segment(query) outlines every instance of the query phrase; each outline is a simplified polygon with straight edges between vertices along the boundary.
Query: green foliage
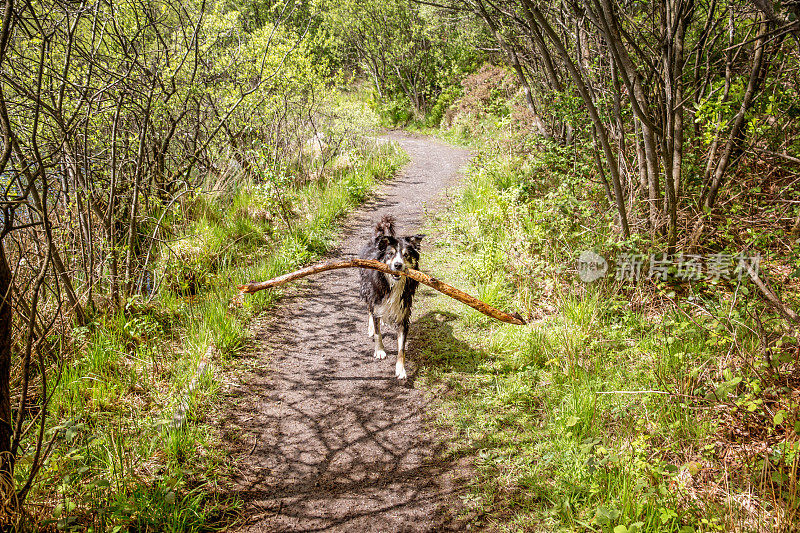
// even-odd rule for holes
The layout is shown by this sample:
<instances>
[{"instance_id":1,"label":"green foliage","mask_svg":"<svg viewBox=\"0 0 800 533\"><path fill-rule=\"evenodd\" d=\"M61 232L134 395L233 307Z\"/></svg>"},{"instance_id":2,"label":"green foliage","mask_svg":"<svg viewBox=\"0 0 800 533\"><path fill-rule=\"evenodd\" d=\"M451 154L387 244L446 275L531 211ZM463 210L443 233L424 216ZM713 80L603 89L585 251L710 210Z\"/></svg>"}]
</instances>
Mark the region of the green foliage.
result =
<instances>
[{"instance_id":1,"label":"green foliage","mask_svg":"<svg viewBox=\"0 0 800 533\"><path fill-rule=\"evenodd\" d=\"M441 123L447 109L454 103L456 99L460 97L462 93L462 89L458 86L450 86L443 89L437 98L436 101L429 112L426 117L426 126L433 127L438 127Z\"/></svg>"},{"instance_id":2,"label":"green foliage","mask_svg":"<svg viewBox=\"0 0 800 533\"><path fill-rule=\"evenodd\" d=\"M461 21L452 21L439 9L404 0L330 1L320 1L324 20L322 25L338 53L342 65L360 69L374 88L374 108L387 125L406 124L413 120L421 120L425 113L436 106L440 94L457 84L464 73L474 70L480 63L482 56L472 45L475 25ZM441 114L446 104L441 102L436 113Z\"/></svg>"},{"instance_id":3,"label":"green foliage","mask_svg":"<svg viewBox=\"0 0 800 533\"><path fill-rule=\"evenodd\" d=\"M388 126L401 126L410 124L414 118L414 113L412 104L408 97L403 94L399 94L390 99L375 97L372 100L372 107L381 119L382 124Z\"/></svg>"},{"instance_id":4,"label":"green foliage","mask_svg":"<svg viewBox=\"0 0 800 533\"><path fill-rule=\"evenodd\" d=\"M724 81L720 80L717 84L716 89L698 103L695 113L695 122L703 125L702 132L702 137L705 144L709 144L731 125L731 120L738 109L737 97L729 98L723 93L722 88ZM740 102L744 92L744 85L742 80L737 80L731 86L730 91L733 95L737 95Z\"/></svg>"}]
</instances>

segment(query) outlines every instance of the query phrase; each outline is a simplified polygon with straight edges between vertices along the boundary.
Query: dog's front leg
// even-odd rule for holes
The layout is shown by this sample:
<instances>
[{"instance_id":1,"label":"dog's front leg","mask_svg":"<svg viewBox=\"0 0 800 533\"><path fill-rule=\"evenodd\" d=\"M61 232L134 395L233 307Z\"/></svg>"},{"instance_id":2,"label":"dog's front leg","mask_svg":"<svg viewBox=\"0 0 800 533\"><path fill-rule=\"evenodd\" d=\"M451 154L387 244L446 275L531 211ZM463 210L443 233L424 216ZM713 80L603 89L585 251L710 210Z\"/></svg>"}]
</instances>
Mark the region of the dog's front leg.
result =
<instances>
[{"instance_id":1,"label":"dog's front leg","mask_svg":"<svg viewBox=\"0 0 800 533\"><path fill-rule=\"evenodd\" d=\"M368 318L368 337L372 338L375 334L375 319L371 310L371 309L367 312L369 313Z\"/></svg>"},{"instance_id":2,"label":"dog's front leg","mask_svg":"<svg viewBox=\"0 0 800 533\"><path fill-rule=\"evenodd\" d=\"M407 376L404 366L405 350L405 345L409 326L406 320L398 329L398 356L396 366L396 377L400 380L405 379Z\"/></svg>"},{"instance_id":3,"label":"dog's front leg","mask_svg":"<svg viewBox=\"0 0 800 533\"><path fill-rule=\"evenodd\" d=\"M386 356L385 348L384 348L382 336L380 328L380 319L376 319L372 314L370 322L373 326L374 330L375 342L375 346L374 357L377 359L384 359Z\"/></svg>"}]
</instances>

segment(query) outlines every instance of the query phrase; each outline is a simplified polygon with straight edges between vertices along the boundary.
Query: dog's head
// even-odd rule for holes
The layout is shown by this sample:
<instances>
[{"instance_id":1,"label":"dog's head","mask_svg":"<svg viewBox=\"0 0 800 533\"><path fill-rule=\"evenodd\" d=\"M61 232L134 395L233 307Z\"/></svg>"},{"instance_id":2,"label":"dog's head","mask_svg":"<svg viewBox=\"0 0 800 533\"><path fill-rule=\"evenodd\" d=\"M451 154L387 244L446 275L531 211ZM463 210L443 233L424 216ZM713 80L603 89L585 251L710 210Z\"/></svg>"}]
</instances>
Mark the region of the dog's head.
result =
<instances>
[{"instance_id":1,"label":"dog's head","mask_svg":"<svg viewBox=\"0 0 800 533\"><path fill-rule=\"evenodd\" d=\"M386 264L393 270L402 271L409 268L413 269L417 269L419 264L419 244L426 235L417 235L401 237L395 237L386 235L376 236L376 242L380 255L380 260ZM399 280L399 276L392 276L395 280Z\"/></svg>"}]
</instances>

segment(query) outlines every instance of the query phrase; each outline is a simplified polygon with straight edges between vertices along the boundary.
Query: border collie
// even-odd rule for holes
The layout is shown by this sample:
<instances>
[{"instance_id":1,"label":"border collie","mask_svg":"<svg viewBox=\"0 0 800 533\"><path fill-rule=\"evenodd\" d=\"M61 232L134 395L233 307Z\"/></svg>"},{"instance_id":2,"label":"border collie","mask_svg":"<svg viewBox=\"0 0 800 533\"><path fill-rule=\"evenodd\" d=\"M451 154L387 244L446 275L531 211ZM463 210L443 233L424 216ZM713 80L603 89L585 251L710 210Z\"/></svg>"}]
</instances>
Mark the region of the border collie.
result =
<instances>
[{"instance_id":1,"label":"border collie","mask_svg":"<svg viewBox=\"0 0 800 533\"><path fill-rule=\"evenodd\" d=\"M394 326L397 332L398 356L395 371L396 378L403 380L407 377L404 365L406 341L409 327L412 301L418 282L405 276L396 276L370 269L360 269L360 294L366 302L368 310L368 335L375 340L374 358L383 360L386 356L380 326L381 322ZM396 237L394 225L395 219L390 215L386 215L375 225L373 236L365 245L358 256L364 259L372 259L382 261L393 270L400 271L410 268L417 269L419 261L419 245L424 235Z\"/></svg>"}]
</instances>

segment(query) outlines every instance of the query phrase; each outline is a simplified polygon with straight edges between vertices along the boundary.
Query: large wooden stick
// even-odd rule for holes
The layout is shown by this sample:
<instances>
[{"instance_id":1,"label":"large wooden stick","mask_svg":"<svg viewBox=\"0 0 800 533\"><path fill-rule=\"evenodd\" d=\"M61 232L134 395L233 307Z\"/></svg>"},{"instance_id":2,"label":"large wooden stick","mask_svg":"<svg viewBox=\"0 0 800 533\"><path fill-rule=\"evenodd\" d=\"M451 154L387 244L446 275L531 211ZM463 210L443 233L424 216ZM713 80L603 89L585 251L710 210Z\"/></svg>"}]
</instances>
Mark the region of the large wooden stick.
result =
<instances>
[{"instance_id":1,"label":"large wooden stick","mask_svg":"<svg viewBox=\"0 0 800 533\"><path fill-rule=\"evenodd\" d=\"M287 283L294 280L330 270L349 268L367 268L398 276L406 276L431 287L440 292L467 305L488 316L507 323L522 325L526 324L525 320L517 313L510 314L499 310L472 296L435 278L414 269L408 269L404 271L396 271L389 268L385 263L375 260L355 258L350 260L319 263L263 282L254 282L238 287L242 293L250 294Z\"/></svg>"}]
</instances>

